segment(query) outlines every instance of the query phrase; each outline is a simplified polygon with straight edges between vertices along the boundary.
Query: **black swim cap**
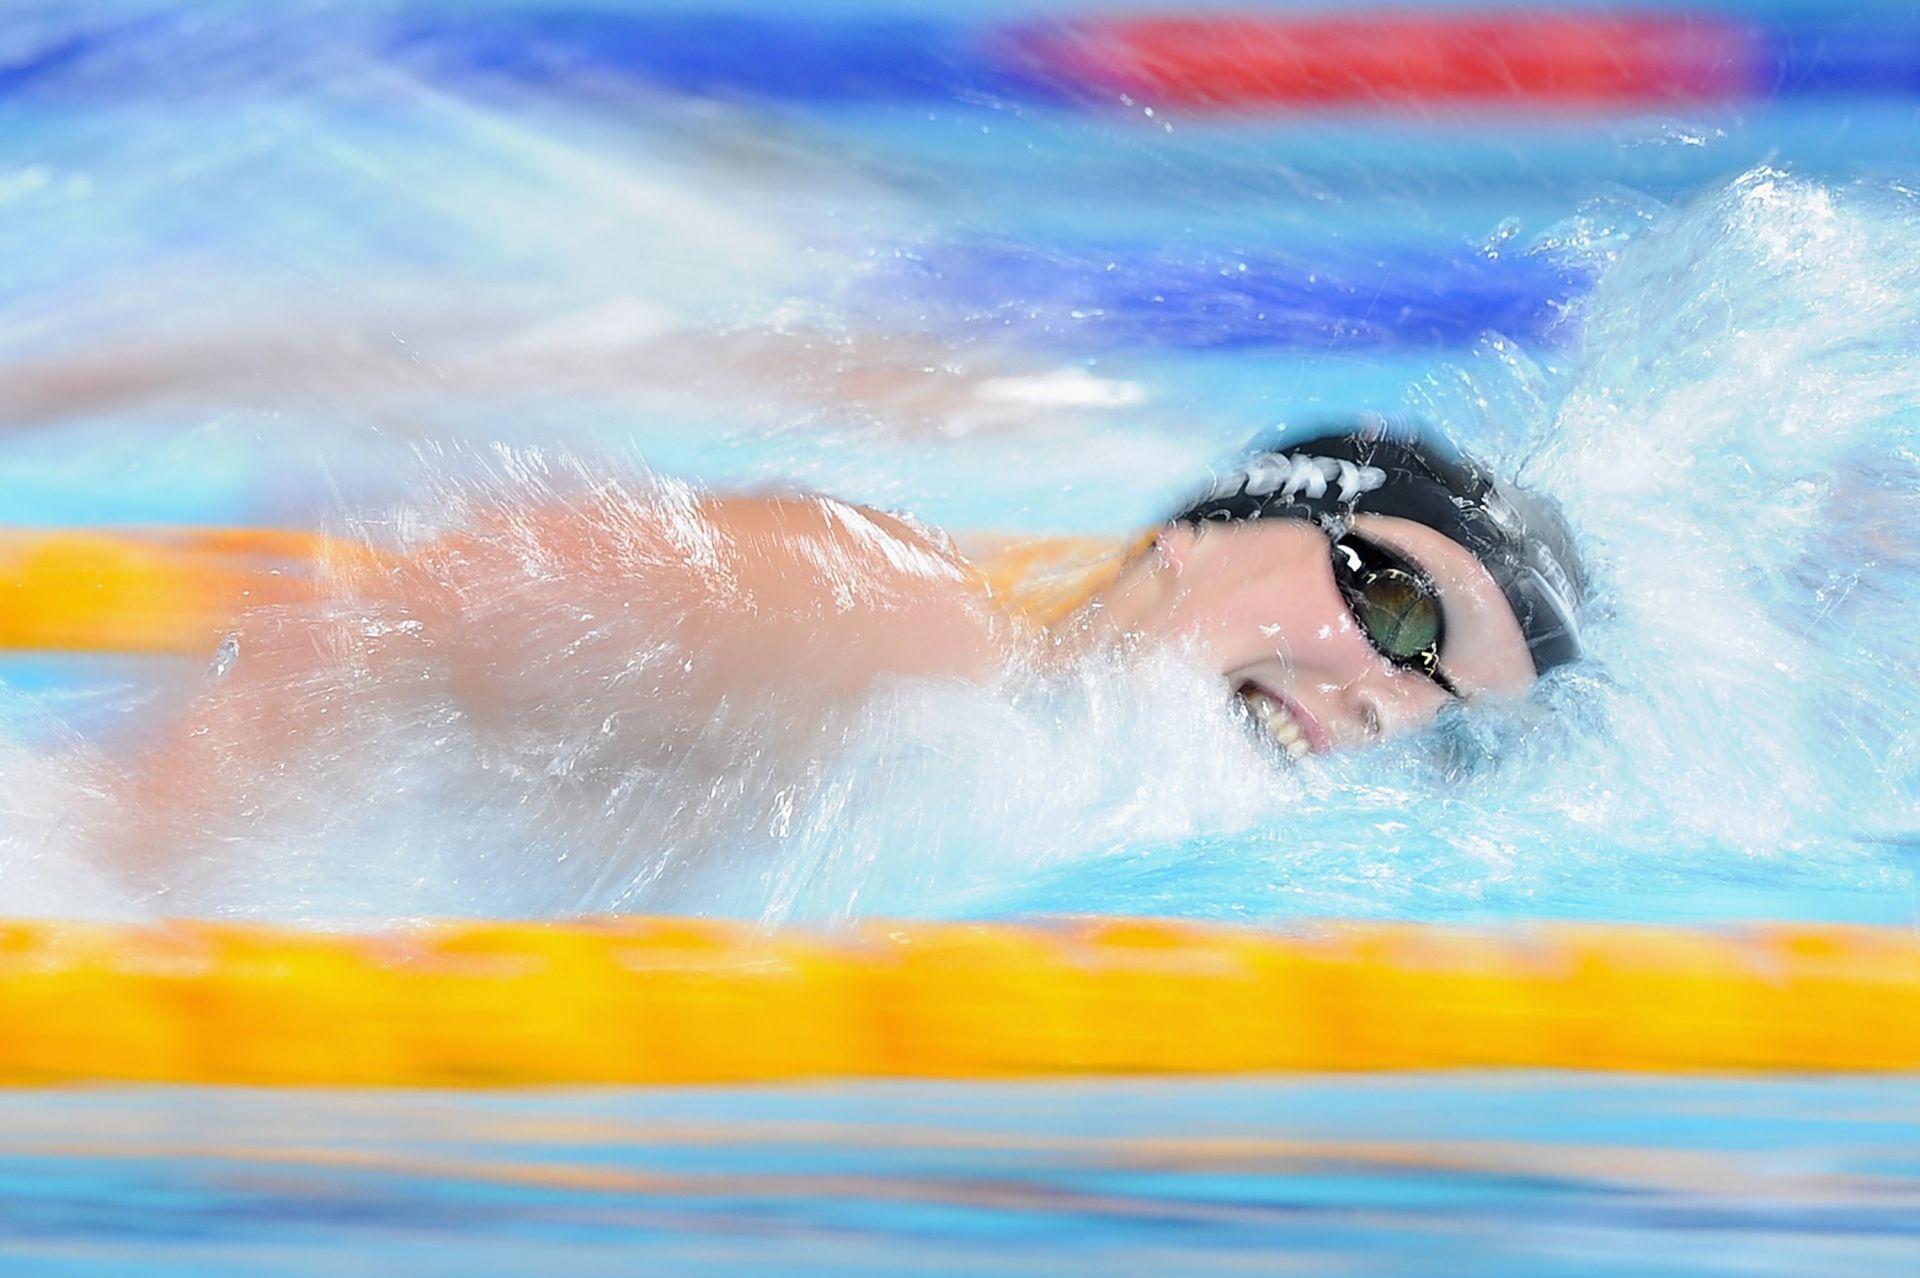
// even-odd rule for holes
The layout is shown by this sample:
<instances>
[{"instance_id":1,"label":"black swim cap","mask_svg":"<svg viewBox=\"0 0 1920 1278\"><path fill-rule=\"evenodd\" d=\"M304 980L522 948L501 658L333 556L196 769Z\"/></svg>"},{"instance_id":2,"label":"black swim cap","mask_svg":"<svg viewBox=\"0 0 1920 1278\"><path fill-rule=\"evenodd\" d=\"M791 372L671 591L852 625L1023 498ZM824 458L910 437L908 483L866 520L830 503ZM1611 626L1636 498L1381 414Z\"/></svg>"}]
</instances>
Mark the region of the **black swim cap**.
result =
<instances>
[{"instance_id":1,"label":"black swim cap","mask_svg":"<svg viewBox=\"0 0 1920 1278\"><path fill-rule=\"evenodd\" d=\"M1473 554L1498 584L1522 630L1537 674L1580 656L1577 607L1585 591L1585 577L1569 530L1557 508L1547 500L1500 484L1477 462L1433 440L1422 440L1404 425L1381 419L1293 442L1266 439L1173 522L1198 523L1275 518L1310 519L1337 536L1356 512L1405 518L1441 533Z\"/></svg>"}]
</instances>

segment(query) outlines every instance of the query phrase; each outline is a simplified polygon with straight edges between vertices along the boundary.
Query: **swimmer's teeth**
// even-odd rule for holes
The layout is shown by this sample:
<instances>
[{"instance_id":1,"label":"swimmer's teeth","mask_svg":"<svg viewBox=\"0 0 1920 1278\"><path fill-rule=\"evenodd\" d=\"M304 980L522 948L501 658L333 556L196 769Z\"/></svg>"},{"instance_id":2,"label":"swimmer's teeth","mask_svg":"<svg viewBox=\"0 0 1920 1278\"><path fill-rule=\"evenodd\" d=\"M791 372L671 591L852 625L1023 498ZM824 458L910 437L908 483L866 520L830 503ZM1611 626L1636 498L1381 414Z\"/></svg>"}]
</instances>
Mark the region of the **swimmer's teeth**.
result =
<instances>
[{"instance_id":1,"label":"swimmer's teeth","mask_svg":"<svg viewBox=\"0 0 1920 1278\"><path fill-rule=\"evenodd\" d=\"M1257 722L1290 758L1297 761L1306 757L1311 748L1305 733L1284 705L1257 688L1249 687L1242 691L1242 697Z\"/></svg>"}]
</instances>

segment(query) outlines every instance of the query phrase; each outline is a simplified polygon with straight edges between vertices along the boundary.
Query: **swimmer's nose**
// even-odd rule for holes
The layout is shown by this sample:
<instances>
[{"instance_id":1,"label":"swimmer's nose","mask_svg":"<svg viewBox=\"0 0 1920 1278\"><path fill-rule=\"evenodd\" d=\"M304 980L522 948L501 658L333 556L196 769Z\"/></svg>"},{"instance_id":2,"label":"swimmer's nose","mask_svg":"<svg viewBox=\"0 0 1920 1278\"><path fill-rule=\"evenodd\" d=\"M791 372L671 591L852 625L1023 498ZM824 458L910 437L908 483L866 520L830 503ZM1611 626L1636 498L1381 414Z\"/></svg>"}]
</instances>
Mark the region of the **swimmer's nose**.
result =
<instances>
[{"instance_id":1,"label":"swimmer's nose","mask_svg":"<svg viewBox=\"0 0 1920 1278\"><path fill-rule=\"evenodd\" d=\"M1291 667L1290 694L1324 727L1334 749L1363 748L1429 724L1450 696L1421 674L1395 667L1356 634L1323 634L1319 643L1301 646Z\"/></svg>"},{"instance_id":2,"label":"swimmer's nose","mask_svg":"<svg viewBox=\"0 0 1920 1278\"><path fill-rule=\"evenodd\" d=\"M1340 704L1339 722L1346 726L1354 744L1371 745L1428 725L1452 697L1422 676L1378 663L1367 674L1340 689L1335 700Z\"/></svg>"}]
</instances>

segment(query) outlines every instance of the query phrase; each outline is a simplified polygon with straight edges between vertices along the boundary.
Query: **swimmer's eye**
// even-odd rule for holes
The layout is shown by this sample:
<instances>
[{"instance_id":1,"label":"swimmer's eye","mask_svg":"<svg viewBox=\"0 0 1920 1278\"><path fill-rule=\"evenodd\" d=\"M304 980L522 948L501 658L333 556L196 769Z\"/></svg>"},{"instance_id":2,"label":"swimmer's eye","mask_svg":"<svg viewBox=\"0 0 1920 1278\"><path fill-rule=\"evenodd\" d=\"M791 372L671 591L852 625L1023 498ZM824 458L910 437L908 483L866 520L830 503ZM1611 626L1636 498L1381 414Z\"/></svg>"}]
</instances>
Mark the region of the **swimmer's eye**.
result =
<instances>
[{"instance_id":1,"label":"swimmer's eye","mask_svg":"<svg viewBox=\"0 0 1920 1278\"><path fill-rule=\"evenodd\" d=\"M1444 637L1444 615L1438 588L1417 566L1385 547L1349 534L1332 542L1334 579L1368 642L1393 665L1423 674L1456 698L1460 694L1441 671L1439 653Z\"/></svg>"}]
</instances>

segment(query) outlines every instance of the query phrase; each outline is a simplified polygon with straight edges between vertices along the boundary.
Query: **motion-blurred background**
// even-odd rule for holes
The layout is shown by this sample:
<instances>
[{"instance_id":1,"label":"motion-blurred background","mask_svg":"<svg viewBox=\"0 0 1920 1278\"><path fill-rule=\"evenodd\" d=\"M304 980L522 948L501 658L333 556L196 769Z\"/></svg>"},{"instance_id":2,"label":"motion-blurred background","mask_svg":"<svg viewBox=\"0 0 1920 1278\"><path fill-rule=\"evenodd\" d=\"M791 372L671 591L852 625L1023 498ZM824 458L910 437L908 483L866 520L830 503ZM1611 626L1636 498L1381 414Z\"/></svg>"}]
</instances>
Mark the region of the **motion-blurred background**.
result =
<instances>
[{"instance_id":1,"label":"motion-blurred background","mask_svg":"<svg viewBox=\"0 0 1920 1278\"><path fill-rule=\"evenodd\" d=\"M1715 926L1751 918L1912 926L1920 757L1913 531L1920 480L1919 12L1904 4L1097 5L458 3L11 2L0 13L0 524L19 537L70 528L276 527L373 537L451 517L460 496L598 474L824 490L960 529L1122 535L1165 513L1219 456L1265 428L1371 411L1416 415L1561 499L1594 561L1593 660L1541 690L1552 718L1494 712L1311 774L1272 776L1176 673L1144 687L1107 672L1007 707L948 693L895 705L809 785L682 796L722 867L693 903L646 895L673 827L591 829L618 857L582 880L517 812L526 793L416 718L391 714L158 901L103 883L72 836L73 816L217 658L19 650L0 659L0 914L145 920L180 914L303 923L680 908L768 923L1120 913L1286 924L1328 915L1498 924L1542 915ZM0 1263L8 1274L1008 1272L1813 1275L1906 1271L1920 1256L1911 1082L1471 1076L1352 1080L837 1086L520 1094L109 1089L0 1096Z\"/></svg>"}]
</instances>

